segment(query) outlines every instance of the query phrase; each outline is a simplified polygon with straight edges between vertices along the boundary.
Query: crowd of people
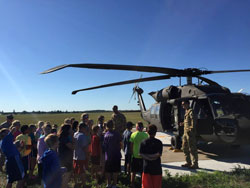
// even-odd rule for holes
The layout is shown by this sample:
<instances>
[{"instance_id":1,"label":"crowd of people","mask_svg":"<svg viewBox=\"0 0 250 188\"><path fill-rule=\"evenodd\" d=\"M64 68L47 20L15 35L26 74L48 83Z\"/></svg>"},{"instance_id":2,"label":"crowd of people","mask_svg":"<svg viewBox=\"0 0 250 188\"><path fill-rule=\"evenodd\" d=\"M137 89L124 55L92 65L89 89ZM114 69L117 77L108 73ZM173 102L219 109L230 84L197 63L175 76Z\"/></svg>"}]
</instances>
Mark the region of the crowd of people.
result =
<instances>
[{"instance_id":1,"label":"crowd of people","mask_svg":"<svg viewBox=\"0 0 250 188\"><path fill-rule=\"evenodd\" d=\"M124 152L125 158L124 173L130 177L130 186L135 187L135 176L137 173L141 174L142 188L160 188L162 175L161 162L162 148L163 146L161 141L155 138L157 127L154 125L148 125L144 133L144 127L142 122L136 122L136 131L132 132L133 122L126 122L126 118L122 113L118 111L118 107L114 105L113 112L114 112L110 120L105 121L104 116L99 116L96 123L89 118L89 114L83 113L78 121L74 118L66 118L60 128L56 125L52 125L48 122L39 121L37 124L27 125L22 125L20 121L14 119L13 115L8 115L6 121L0 125L0 136L1 142L0 147L1 151L0 160L0 169L2 172L5 160L5 171L7 175L7 182L6 187L11 188L13 182L17 181L17 187L21 188L25 186L28 179L38 179L41 184L46 188L67 188L70 181L72 178L76 187L86 187L86 172L89 171L92 178L97 180L98 183L105 179L108 187L117 187L118 175L121 171L121 148ZM37 166L38 174L34 174L34 170Z\"/></svg>"}]
</instances>

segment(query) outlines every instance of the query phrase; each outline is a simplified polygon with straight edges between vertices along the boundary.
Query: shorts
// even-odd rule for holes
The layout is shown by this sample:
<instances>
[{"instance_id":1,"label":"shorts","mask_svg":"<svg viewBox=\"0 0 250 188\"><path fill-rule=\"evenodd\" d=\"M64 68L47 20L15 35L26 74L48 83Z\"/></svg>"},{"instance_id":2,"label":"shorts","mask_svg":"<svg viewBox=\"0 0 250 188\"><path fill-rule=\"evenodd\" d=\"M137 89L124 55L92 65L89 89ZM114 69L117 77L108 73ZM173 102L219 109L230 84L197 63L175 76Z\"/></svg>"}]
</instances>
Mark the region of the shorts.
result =
<instances>
[{"instance_id":1,"label":"shorts","mask_svg":"<svg viewBox=\"0 0 250 188\"><path fill-rule=\"evenodd\" d=\"M151 187L157 188L161 188L162 186L162 175L153 175L145 173L143 173L142 176L142 188L153 188Z\"/></svg>"},{"instance_id":2,"label":"shorts","mask_svg":"<svg viewBox=\"0 0 250 188\"><path fill-rule=\"evenodd\" d=\"M94 165L100 165L100 156L91 156L91 163Z\"/></svg>"},{"instance_id":3,"label":"shorts","mask_svg":"<svg viewBox=\"0 0 250 188\"><path fill-rule=\"evenodd\" d=\"M73 169L75 174L80 174L85 173L85 166L86 160L73 160Z\"/></svg>"},{"instance_id":4,"label":"shorts","mask_svg":"<svg viewBox=\"0 0 250 188\"><path fill-rule=\"evenodd\" d=\"M18 181L23 179L25 175L23 166L20 156L12 156L14 157L7 158L6 165L7 179L8 183L13 183L14 181Z\"/></svg>"},{"instance_id":5,"label":"shorts","mask_svg":"<svg viewBox=\"0 0 250 188\"><path fill-rule=\"evenodd\" d=\"M141 158L136 158L132 157L131 168L131 172L137 172L142 173L143 171L143 159Z\"/></svg>"},{"instance_id":6,"label":"shorts","mask_svg":"<svg viewBox=\"0 0 250 188\"><path fill-rule=\"evenodd\" d=\"M120 159L115 161L114 160L110 161L106 160L108 161L105 161L105 172L111 173L120 172L121 170L121 161Z\"/></svg>"}]
</instances>

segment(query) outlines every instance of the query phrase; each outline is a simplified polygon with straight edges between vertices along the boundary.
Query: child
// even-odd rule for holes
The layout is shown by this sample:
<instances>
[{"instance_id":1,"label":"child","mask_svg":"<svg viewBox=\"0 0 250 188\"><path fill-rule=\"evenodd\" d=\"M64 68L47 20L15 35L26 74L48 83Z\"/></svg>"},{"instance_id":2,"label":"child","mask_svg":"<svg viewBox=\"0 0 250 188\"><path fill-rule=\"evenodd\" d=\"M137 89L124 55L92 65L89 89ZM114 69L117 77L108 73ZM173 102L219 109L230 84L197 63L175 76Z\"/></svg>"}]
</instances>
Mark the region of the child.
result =
<instances>
[{"instance_id":1,"label":"child","mask_svg":"<svg viewBox=\"0 0 250 188\"><path fill-rule=\"evenodd\" d=\"M62 174L65 170L65 168L62 168L60 167L59 158L56 151L58 147L59 142L58 140L58 136L53 134L49 134L45 139L45 143L46 143L49 149L45 151L45 152L42 158L41 157L43 168L43 175L42 177L44 185L44 188L57 188L61 187L62 183Z\"/></svg>"},{"instance_id":2,"label":"child","mask_svg":"<svg viewBox=\"0 0 250 188\"><path fill-rule=\"evenodd\" d=\"M73 161L73 165L75 177L75 181L77 185L77 179L80 178L81 180L82 185L85 186L85 167L87 156L86 157L88 146L87 129L88 129L87 125L84 123L80 123L78 128L78 132L74 133L74 136L76 143L74 151Z\"/></svg>"},{"instance_id":3,"label":"child","mask_svg":"<svg viewBox=\"0 0 250 188\"><path fill-rule=\"evenodd\" d=\"M12 122L12 126L16 128L14 134L13 132L14 140L15 140L17 136L19 136L21 134L20 127L21 125L19 120L16 120Z\"/></svg>"},{"instance_id":4,"label":"child","mask_svg":"<svg viewBox=\"0 0 250 188\"><path fill-rule=\"evenodd\" d=\"M0 135L2 139L2 142L1 149L5 155L6 157L6 165L7 179L7 183L6 188L11 188L14 181L18 181L17 186L15 187L20 188L23 186L24 171L22 163L20 154L16 147L13 143L13 139L14 139L13 133L15 132L15 127L13 127L10 133L8 129L1 129Z\"/></svg>"},{"instance_id":5,"label":"child","mask_svg":"<svg viewBox=\"0 0 250 188\"><path fill-rule=\"evenodd\" d=\"M158 139L155 138L156 132L157 132L157 128L156 126L152 124L153 125L149 125L147 131L150 137L142 142L140 146L140 150L139 153L140 155L143 159L143 166L142 183L142 187L145 188L153 188L151 187L157 188L161 188L162 186L162 175L161 158L160 158L162 154L163 146L162 142Z\"/></svg>"},{"instance_id":6,"label":"child","mask_svg":"<svg viewBox=\"0 0 250 188\"><path fill-rule=\"evenodd\" d=\"M107 131L105 134L104 138L105 158L105 172L107 179L107 187L116 187L118 174L120 172L121 168L121 152L120 154L121 146L122 142L121 144L122 139L120 133L117 132L113 130L114 125L112 120L109 120L107 123ZM111 185L111 179L113 179L113 183Z\"/></svg>"},{"instance_id":7,"label":"child","mask_svg":"<svg viewBox=\"0 0 250 188\"><path fill-rule=\"evenodd\" d=\"M101 149L100 136L99 138L98 134L100 127L98 126L94 126L92 129L92 134L90 150L91 148L91 161L92 165L91 174L92 178L97 178L99 167L100 169L100 163Z\"/></svg>"},{"instance_id":8,"label":"child","mask_svg":"<svg viewBox=\"0 0 250 188\"><path fill-rule=\"evenodd\" d=\"M52 127L51 126L48 121L43 125L42 129L44 129L41 131L45 134L41 136L38 140L37 147L38 151L37 158L38 168L38 172L39 182L41 182L43 169L42 168L42 163L41 159L44 154L44 152L48 149L46 144L45 141L46 136L50 134L51 132Z\"/></svg>"},{"instance_id":9,"label":"child","mask_svg":"<svg viewBox=\"0 0 250 188\"><path fill-rule=\"evenodd\" d=\"M30 157L30 164L29 175L29 179L33 179L36 177L33 174L33 172L35 168L36 164L37 152L37 139L35 135L36 130L36 126L32 124L32 125L29 126L29 137L30 135L32 145Z\"/></svg>"},{"instance_id":10,"label":"child","mask_svg":"<svg viewBox=\"0 0 250 188\"><path fill-rule=\"evenodd\" d=\"M58 128L57 124L53 124L52 127L51 133L55 134L56 136L57 134L57 128Z\"/></svg>"},{"instance_id":11,"label":"child","mask_svg":"<svg viewBox=\"0 0 250 188\"><path fill-rule=\"evenodd\" d=\"M43 131L42 128L44 124L44 122L42 121L38 121L37 126L38 127L35 133L36 137L36 139L38 139L43 135Z\"/></svg>"},{"instance_id":12,"label":"child","mask_svg":"<svg viewBox=\"0 0 250 188\"><path fill-rule=\"evenodd\" d=\"M129 142L132 133L131 131L134 124L131 122L127 122L126 127L127 127L123 134L123 148L125 156L125 160L124 169L126 175L128 171L128 175L130 175L131 169L130 171L131 167L131 155L130 144L130 140Z\"/></svg>"},{"instance_id":13,"label":"child","mask_svg":"<svg viewBox=\"0 0 250 188\"><path fill-rule=\"evenodd\" d=\"M28 136L29 130L29 126L27 125L23 125L22 127L21 125L21 130L22 134L16 137L16 140L20 140L18 141L23 142L23 147L21 151L22 161L24 169L25 175L27 175L27 171L29 167L29 155L31 152L32 145L31 140L32 139Z\"/></svg>"}]
</instances>

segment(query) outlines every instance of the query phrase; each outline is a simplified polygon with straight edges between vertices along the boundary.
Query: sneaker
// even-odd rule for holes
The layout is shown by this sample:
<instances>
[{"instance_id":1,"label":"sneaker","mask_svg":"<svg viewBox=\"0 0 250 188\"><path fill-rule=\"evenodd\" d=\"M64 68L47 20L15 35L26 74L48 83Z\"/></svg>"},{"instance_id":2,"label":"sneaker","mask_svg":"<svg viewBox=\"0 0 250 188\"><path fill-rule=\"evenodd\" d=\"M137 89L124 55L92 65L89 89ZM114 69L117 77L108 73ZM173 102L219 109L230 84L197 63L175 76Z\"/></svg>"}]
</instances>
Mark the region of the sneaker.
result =
<instances>
[{"instance_id":1,"label":"sneaker","mask_svg":"<svg viewBox=\"0 0 250 188\"><path fill-rule=\"evenodd\" d=\"M181 165L181 167L185 167L190 168L191 166L191 164L185 163L186 164Z\"/></svg>"}]
</instances>

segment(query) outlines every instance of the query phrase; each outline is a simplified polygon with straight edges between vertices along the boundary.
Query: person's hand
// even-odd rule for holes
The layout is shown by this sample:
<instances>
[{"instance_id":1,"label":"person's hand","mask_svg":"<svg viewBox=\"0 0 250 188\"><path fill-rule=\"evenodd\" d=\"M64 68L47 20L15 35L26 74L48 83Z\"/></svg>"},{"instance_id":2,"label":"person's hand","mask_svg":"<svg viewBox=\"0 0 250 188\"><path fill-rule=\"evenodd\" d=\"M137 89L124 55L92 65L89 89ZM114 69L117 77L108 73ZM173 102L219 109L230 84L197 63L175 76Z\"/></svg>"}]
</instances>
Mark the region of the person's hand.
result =
<instances>
[{"instance_id":1,"label":"person's hand","mask_svg":"<svg viewBox=\"0 0 250 188\"><path fill-rule=\"evenodd\" d=\"M180 122L179 125L180 126L184 126L184 122Z\"/></svg>"}]
</instances>

